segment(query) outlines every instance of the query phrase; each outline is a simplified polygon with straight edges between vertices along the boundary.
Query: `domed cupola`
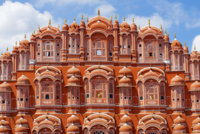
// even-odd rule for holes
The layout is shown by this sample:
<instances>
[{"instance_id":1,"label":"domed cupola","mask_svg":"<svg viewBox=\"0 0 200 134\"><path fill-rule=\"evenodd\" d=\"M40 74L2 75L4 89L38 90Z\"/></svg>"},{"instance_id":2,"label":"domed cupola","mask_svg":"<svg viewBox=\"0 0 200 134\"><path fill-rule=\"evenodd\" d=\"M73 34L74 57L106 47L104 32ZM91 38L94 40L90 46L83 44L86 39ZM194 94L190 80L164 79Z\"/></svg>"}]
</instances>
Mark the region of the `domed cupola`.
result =
<instances>
[{"instance_id":1,"label":"domed cupola","mask_svg":"<svg viewBox=\"0 0 200 134\"><path fill-rule=\"evenodd\" d=\"M29 129L28 122L27 120L22 117L20 117L17 121L16 119L16 123L15 130L16 134L19 134L23 132L27 133Z\"/></svg>"},{"instance_id":2,"label":"domed cupola","mask_svg":"<svg viewBox=\"0 0 200 134\"><path fill-rule=\"evenodd\" d=\"M120 31L126 31L130 30L130 25L125 21L125 17L124 16L123 21L120 25Z\"/></svg>"},{"instance_id":3,"label":"domed cupola","mask_svg":"<svg viewBox=\"0 0 200 134\"><path fill-rule=\"evenodd\" d=\"M137 31L137 26L134 21L134 17L131 25L131 30L133 31Z\"/></svg>"},{"instance_id":4,"label":"domed cupola","mask_svg":"<svg viewBox=\"0 0 200 134\"><path fill-rule=\"evenodd\" d=\"M185 85L184 80L183 78L178 75L177 75L171 79L170 86L177 86L181 85L181 86Z\"/></svg>"},{"instance_id":5,"label":"domed cupola","mask_svg":"<svg viewBox=\"0 0 200 134\"><path fill-rule=\"evenodd\" d=\"M182 49L182 45L176 38L176 33L174 36L174 39L171 44L171 49L174 50L181 50Z\"/></svg>"},{"instance_id":6,"label":"domed cupola","mask_svg":"<svg viewBox=\"0 0 200 134\"><path fill-rule=\"evenodd\" d=\"M30 81L28 77L24 75L20 76L17 80L17 84L15 85L20 86L30 86Z\"/></svg>"},{"instance_id":7,"label":"domed cupola","mask_svg":"<svg viewBox=\"0 0 200 134\"><path fill-rule=\"evenodd\" d=\"M8 47L6 51L7 52L5 52L1 55L1 59L6 60L11 60L11 54L8 50Z\"/></svg>"},{"instance_id":8,"label":"domed cupola","mask_svg":"<svg viewBox=\"0 0 200 134\"><path fill-rule=\"evenodd\" d=\"M76 21L75 17L73 22L69 27L69 32L73 32L71 33L75 32L78 32L79 28L79 26L76 22L75 19Z\"/></svg>"},{"instance_id":9,"label":"domed cupola","mask_svg":"<svg viewBox=\"0 0 200 134\"><path fill-rule=\"evenodd\" d=\"M0 122L0 133L3 133L1 134L5 133L5 134L9 133L11 129L10 130L9 122L4 119L3 118Z\"/></svg>"},{"instance_id":10,"label":"domed cupola","mask_svg":"<svg viewBox=\"0 0 200 134\"><path fill-rule=\"evenodd\" d=\"M83 29L85 28L85 23L83 19L83 14L82 17L80 24L80 28Z\"/></svg>"},{"instance_id":11,"label":"domed cupola","mask_svg":"<svg viewBox=\"0 0 200 134\"><path fill-rule=\"evenodd\" d=\"M120 134L121 133L125 132L126 133L131 132L133 128L131 127L133 126L131 126L126 123L124 123L119 129Z\"/></svg>"},{"instance_id":12,"label":"domed cupola","mask_svg":"<svg viewBox=\"0 0 200 134\"><path fill-rule=\"evenodd\" d=\"M80 124L80 120L77 116L73 114L74 115L72 115L67 119L67 123L70 124Z\"/></svg>"},{"instance_id":13,"label":"domed cupola","mask_svg":"<svg viewBox=\"0 0 200 134\"><path fill-rule=\"evenodd\" d=\"M0 84L0 92L12 92L12 90L10 84L6 82L2 82L4 83Z\"/></svg>"},{"instance_id":14,"label":"domed cupola","mask_svg":"<svg viewBox=\"0 0 200 134\"><path fill-rule=\"evenodd\" d=\"M184 119L179 115L178 117L174 119L174 123L172 127L173 127L173 133L179 133L177 132L184 133L186 132L186 124L185 119Z\"/></svg>"},{"instance_id":15,"label":"domed cupola","mask_svg":"<svg viewBox=\"0 0 200 134\"><path fill-rule=\"evenodd\" d=\"M188 91L200 91L200 82L196 81L192 83L190 87L190 90Z\"/></svg>"},{"instance_id":16,"label":"domed cupola","mask_svg":"<svg viewBox=\"0 0 200 134\"><path fill-rule=\"evenodd\" d=\"M131 117L126 114L125 114L121 117L120 122L121 123L132 123L132 121Z\"/></svg>"},{"instance_id":17,"label":"domed cupola","mask_svg":"<svg viewBox=\"0 0 200 134\"><path fill-rule=\"evenodd\" d=\"M19 45L20 43L19 47L19 50L25 49L29 47L29 42L26 38L26 34L25 33L24 40L20 41Z\"/></svg>"},{"instance_id":18,"label":"domed cupola","mask_svg":"<svg viewBox=\"0 0 200 134\"><path fill-rule=\"evenodd\" d=\"M79 77L81 76L81 73L79 69L74 66L73 66L69 69L68 69L67 73L67 77L70 77L74 75L74 76Z\"/></svg>"},{"instance_id":19,"label":"domed cupola","mask_svg":"<svg viewBox=\"0 0 200 134\"><path fill-rule=\"evenodd\" d=\"M68 31L69 28L67 24L67 19L65 19L64 25L62 27L62 31Z\"/></svg>"},{"instance_id":20,"label":"domed cupola","mask_svg":"<svg viewBox=\"0 0 200 134\"><path fill-rule=\"evenodd\" d=\"M179 115L176 119L175 117L174 124L185 124L185 119L184 119Z\"/></svg>"},{"instance_id":21,"label":"domed cupola","mask_svg":"<svg viewBox=\"0 0 200 134\"><path fill-rule=\"evenodd\" d=\"M68 85L66 86L80 86L80 79L77 77L73 75L74 76L71 76L68 80Z\"/></svg>"},{"instance_id":22,"label":"domed cupola","mask_svg":"<svg viewBox=\"0 0 200 134\"><path fill-rule=\"evenodd\" d=\"M16 40L16 44L13 48L12 53L15 54L18 52L19 47L17 46L17 42Z\"/></svg>"},{"instance_id":23,"label":"domed cupola","mask_svg":"<svg viewBox=\"0 0 200 134\"><path fill-rule=\"evenodd\" d=\"M194 52L193 50L190 56L191 59L198 59L199 54L198 51L194 50Z\"/></svg>"},{"instance_id":24,"label":"domed cupola","mask_svg":"<svg viewBox=\"0 0 200 134\"><path fill-rule=\"evenodd\" d=\"M121 76L121 77L125 75L128 77L132 77L132 73L131 69L130 69L125 66L123 68L119 70L119 76Z\"/></svg>"},{"instance_id":25,"label":"domed cupola","mask_svg":"<svg viewBox=\"0 0 200 134\"><path fill-rule=\"evenodd\" d=\"M131 79L126 76L123 76L119 81L119 87L131 87L132 86L132 82Z\"/></svg>"},{"instance_id":26,"label":"domed cupola","mask_svg":"<svg viewBox=\"0 0 200 134\"><path fill-rule=\"evenodd\" d=\"M184 125L180 124L176 124L173 129L173 132L177 132L175 131L179 132L182 131L180 132L185 132L186 131L186 127Z\"/></svg>"},{"instance_id":27,"label":"domed cupola","mask_svg":"<svg viewBox=\"0 0 200 134\"><path fill-rule=\"evenodd\" d=\"M78 126L73 124L71 124L67 129L67 133L80 133L80 130Z\"/></svg>"}]
</instances>

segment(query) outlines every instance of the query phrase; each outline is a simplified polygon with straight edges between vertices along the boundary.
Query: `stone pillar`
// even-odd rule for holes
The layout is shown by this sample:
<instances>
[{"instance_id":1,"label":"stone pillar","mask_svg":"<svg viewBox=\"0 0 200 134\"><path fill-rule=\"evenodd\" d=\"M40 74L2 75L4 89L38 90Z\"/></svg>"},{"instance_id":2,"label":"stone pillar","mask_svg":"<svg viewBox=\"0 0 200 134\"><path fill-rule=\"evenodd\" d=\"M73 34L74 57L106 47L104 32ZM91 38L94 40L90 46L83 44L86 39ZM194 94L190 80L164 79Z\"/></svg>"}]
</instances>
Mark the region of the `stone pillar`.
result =
<instances>
[{"instance_id":1,"label":"stone pillar","mask_svg":"<svg viewBox=\"0 0 200 134\"><path fill-rule=\"evenodd\" d=\"M119 38L118 33L119 35L119 29L118 28L114 28L113 34L114 36L114 50L113 48L114 52L113 57L113 61L118 61L119 49Z\"/></svg>"},{"instance_id":2,"label":"stone pillar","mask_svg":"<svg viewBox=\"0 0 200 134\"><path fill-rule=\"evenodd\" d=\"M80 31L80 60L83 61L85 60L85 51L84 42L84 38L85 28L81 28ZM86 45L86 44L85 43L85 45Z\"/></svg>"}]
</instances>

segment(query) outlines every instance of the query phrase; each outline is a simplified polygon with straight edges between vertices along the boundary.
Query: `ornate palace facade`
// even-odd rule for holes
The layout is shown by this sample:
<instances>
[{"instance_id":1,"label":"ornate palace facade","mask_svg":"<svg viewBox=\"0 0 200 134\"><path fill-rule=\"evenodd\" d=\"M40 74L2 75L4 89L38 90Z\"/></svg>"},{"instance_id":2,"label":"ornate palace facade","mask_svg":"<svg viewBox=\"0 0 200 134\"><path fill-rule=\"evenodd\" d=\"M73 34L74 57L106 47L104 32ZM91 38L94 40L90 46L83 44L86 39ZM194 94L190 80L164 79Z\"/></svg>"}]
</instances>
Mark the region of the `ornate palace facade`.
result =
<instances>
[{"instance_id":1,"label":"ornate palace facade","mask_svg":"<svg viewBox=\"0 0 200 134\"><path fill-rule=\"evenodd\" d=\"M0 60L0 134L72 134L180 134L200 134L200 55L196 50L190 54L186 45L183 46L176 38L170 43L169 36L160 29L150 25L140 29L134 22L130 25L124 20L120 25L116 17L113 21L99 15L85 22L82 18L79 26L75 21L68 26L66 21L61 29L50 25L38 29L37 33L33 33L29 41L27 40L20 41L19 46L14 46L11 54L7 51L1 55Z\"/></svg>"}]
</instances>

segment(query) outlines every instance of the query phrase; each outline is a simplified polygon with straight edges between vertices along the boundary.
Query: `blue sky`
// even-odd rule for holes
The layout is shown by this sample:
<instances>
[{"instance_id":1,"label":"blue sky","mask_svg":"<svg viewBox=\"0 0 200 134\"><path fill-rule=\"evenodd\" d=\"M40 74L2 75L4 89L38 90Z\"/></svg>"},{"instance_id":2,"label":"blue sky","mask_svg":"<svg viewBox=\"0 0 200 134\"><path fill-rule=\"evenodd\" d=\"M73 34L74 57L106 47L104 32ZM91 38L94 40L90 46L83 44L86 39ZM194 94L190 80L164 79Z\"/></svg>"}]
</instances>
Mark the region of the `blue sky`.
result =
<instances>
[{"instance_id":1,"label":"blue sky","mask_svg":"<svg viewBox=\"0 0 200 134\"><path fill-rule=\"evenodd\" d=\"M82 13L84 15L86 21L86 16L90 16L88 17L91 18L97 15L98 7L101 11L101 15L109 18L117 14L119 22L122 22L124 15L128 23L131 23L133 16L135 19L136 24L142 27L146 26L148 23L148 19L151 19L151 24L158 27L162 24L163 29L166 29L170 36L170 41L174 40L174 33L176 33L178 39L182 44L186 43L191 51L193 44L196 44L198 50L200 50L200 0L193 0L192 2L187 0L120 0L0 0L0 19L1 17L0 26L0 50L1 52L5 51L8 46L10 51L17 41L23 40L25 32L29 38L34 29L37 30L38 25L43 26L47 25L50 17L52 20L53 25L57 26L58 24L63 25L65 18L67 18L67 23L70 24L72 23L74 17L76 17L76 21L80 22Z\"/></svg>"}]
</instances>

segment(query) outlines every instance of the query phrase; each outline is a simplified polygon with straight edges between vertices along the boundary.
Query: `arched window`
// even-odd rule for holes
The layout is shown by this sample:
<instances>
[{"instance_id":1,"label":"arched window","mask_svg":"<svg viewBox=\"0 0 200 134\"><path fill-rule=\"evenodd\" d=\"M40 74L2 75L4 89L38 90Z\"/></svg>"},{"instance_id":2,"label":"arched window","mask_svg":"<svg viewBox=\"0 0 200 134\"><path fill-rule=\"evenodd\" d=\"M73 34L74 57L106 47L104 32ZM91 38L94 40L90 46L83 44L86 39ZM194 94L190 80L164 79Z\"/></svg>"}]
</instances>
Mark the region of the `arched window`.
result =
<instances>
[{"instance_id":1,"label":"arched window","mask_svg":"<svg viewBox=\"0 0 200 134\"><path fill-rule=\"evenodd\" d=\"M158 83L154 80L149 80L145 82L145 96L146 104L155 105L153 104L158 104L158 92L159 88Z\"/></svg>"},{"instance_id":2,"label":"arched window","mask_svg":"<svg viewBox=\"0 0 200 134\"><path fill-rule=\"evenodd\" d=\"M43 48L43 56L46 57L52 57L53 55L53 43L50 41L48 41L44 43Z\"/></svg>"},{"instance_id":3,"label":"arched window","mask_svg":"<svg viewBox=\"0 0 200 134\"><path fill-rule=\"evenodd\" d=\"M53 94L54 84L53 86L53 81L50 79L47 78L42 81L41 82L42 89L41 92L42 98L41 96L41 101L43 105L48 105L52 104L50 105L54 104Z\"/></svg>"}]
</instances>

